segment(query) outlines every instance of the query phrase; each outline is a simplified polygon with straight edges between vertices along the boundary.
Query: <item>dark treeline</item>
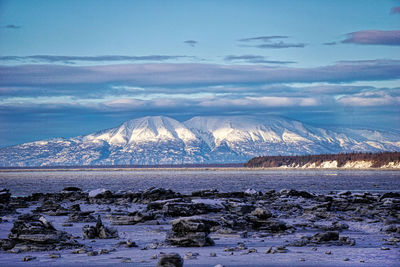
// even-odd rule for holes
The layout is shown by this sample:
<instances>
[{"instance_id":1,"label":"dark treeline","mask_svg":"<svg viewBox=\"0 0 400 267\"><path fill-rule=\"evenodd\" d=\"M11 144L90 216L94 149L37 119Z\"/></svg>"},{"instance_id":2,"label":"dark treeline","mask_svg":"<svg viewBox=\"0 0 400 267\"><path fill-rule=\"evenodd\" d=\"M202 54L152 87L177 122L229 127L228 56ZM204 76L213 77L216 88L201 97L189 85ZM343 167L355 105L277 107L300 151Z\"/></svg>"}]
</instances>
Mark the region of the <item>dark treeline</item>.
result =
<instances>
[{"instance_id":1,"label":"dark treeline","mask_svg":"<svg viewBox=\"0 0 400 267\"><path fill-rule=\"evenodd\" d=\"M347 163L345 162L360 161L372 161L372 168L378 168L387 164L390 162L400 162L400 152L392 152L370 153L352 152L354 153L327 154L313 155L289 156L269 156L257 157L250 160L245 164L245 167L270 167L291 166L295 166L297 165L302 166L308 163L310 164L314 163L318 166L325 161L337 161L337 167L341 167Z\"/></svg>"}]
</instances>

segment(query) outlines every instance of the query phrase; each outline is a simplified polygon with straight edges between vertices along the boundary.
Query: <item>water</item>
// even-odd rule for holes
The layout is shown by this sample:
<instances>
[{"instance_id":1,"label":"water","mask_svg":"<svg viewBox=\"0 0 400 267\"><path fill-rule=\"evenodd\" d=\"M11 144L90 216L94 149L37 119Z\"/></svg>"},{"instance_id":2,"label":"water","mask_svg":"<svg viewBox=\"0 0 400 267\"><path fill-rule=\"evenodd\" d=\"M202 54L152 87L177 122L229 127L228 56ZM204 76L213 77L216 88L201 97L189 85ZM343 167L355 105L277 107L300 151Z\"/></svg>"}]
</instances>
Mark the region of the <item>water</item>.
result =
<instances>
[{"instance_id":1,"label":"water","mask_svg":"<svg viewBox=\"0 0 400 267\"><path fill-rule=\"evenodd\" d=\"M290 188L318 193L326 193L332 191L350 190L356 192L377 192L400 191L400 171L384 171L368 170L364 171L336 170L200 170L160 170L110 171L28 171L0 172L0 187L10 188L12 195L25 196L37 192L58 192L68 186L76 186L86 190L105 188L113 191L124 190L143 190L153 186L158 187L169 188L177 192L188 193L196 190L209 189L217 189L222 192L241 191L251 188L264 192L271 189L279 190L285 188Z\"/></svg>"}]
</instances>

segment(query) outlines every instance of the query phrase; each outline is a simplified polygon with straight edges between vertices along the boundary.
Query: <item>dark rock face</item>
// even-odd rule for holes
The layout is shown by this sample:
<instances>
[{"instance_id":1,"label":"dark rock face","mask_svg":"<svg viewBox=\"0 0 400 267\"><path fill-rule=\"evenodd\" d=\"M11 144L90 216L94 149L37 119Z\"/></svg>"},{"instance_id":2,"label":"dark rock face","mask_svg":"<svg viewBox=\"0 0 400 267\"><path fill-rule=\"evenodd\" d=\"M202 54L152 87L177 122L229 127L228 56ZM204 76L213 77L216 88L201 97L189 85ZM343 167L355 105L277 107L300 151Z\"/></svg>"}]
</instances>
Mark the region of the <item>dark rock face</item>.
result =
<instances>
[{"instance_id":1,"label":"dark rock face","mask_svg":"<svg viewBox=\"0 0 400 267\"><path fill-rule=\"evenodd\" d=\"M105 227L102 222L100 216L98 216L96 226L92 226L86 225L82 228L82 234L84 239L97 239L95 238L103 239L118 238L118 233L115 229L111 228Z\"/></svg>"},{"instance_id":2,"label":"dark rock face","mask_svg":"<svg viewBox=\"0 0 400 267\"><path fill-rule=\"evenodd\" d=\"M77 187L66 187L61 191L68 192L76 192L81 191L83 190Z\"/></svg>"},{"instance_id":3,"label":"dark rock face","mask_svg":"<svg viewBox=\"0 0 400 267\"><path fill-rule=\"evenodd\" d=\"M95 222L97 221L95 217L92 215L90 215L94 212L90 211L83 212L81 211L76 211L71 214L67 220L67 222Z\"/></svg>"},{"instance_id":4,"label":"dark rock face","mask_svg":"<svg viewBox=\"0 0 400 267\"><path fill-rule=\"evenodd\" d=\"M156 217L150 212L141 212L137 211L135 212L124 214L112 214L107 216L107 217L113 225L132 225L143 222L151 220L152 220Z\"/></svg>"},{"instance_id":5,"label":"dark rock face","mask_svg":"<svg viewBox=\"0 0 400 267\"><path fill-rule=\"evenodd\" d=\"M69 211L65 208L58 204L51 201L47 201L43 203L42 206L36 208L33 212L36 213L41 213L52 216L63 216L68 215Z\"/></svg>"},{"instance_id":6,"label":"dark rock face","mask_svg":"<svg viewBox=\"0 0 400 267\"><path fill-rule=\"evenodd\" d=\"M48 250L54 249L57 247L58 249L69 248L80 246L75 240L72 240L72 236L65 232L56 230L50 222L44 217L40 215L30 214L26 214L18 217L18 221L15 221L9 237L10 241L6 240L2 240L2 249L11 249L14 247L18 246L25 251Z\"/></svg>"},{"instance_id":7,"label":"dark rock face","mask_svg":"<svg viewBox=\"0 0 400 267\"><path fill-rule=\"evenodd\" d=\"M159 256L159 260L157 266L158 267L182 267L184 261L180 255L176 253L172 253L168 254L160 254Z\"/></svg>"},{"instance_id":8,"label":"dark rock face","mask_svg":"<svg viewBox=\"0 0 400 267\"><path fill-rule=\"evenodd\" d=\"M215 205L210 205L203 203L191 203L177 202L174 202L170 203L166 203L163 207L163 211L165 215L173 217L182 216L190 216L210 213L211 212L217 212L221 210L222 208Z\"/></svg>"},{"instance_id":9,"label":"dark rock face","mask_svg":"<svg viewBox=\"0 0 400 267\"><path fill-rule=\"evenodd\" d=\"M169 189L159 188L152 187L143 192L141 197L142 199L142 203L148 203L152 201L159 200L171 199L179 197L180 195Z\"/></svg>"},{"instance_id":10,"label":"dark rock face","mask_svg":"<svg viewBox=\"0 0 400 267\"><path fill-rule=\"evenodd\" d=\"M166 241L171 244L182 247L197 247L210 246L214 245L214 241L207 235L209 235L211 226L217 224L215 221L195 216L192 217L180 218L172 221L172 229L167 235Z\"/></svg>"},{"instance_id":11,"label":"dark rock face","mask_svg":"<svg viewBox=\"0 0 400 267\"><path fill-rule=\"evenodd\" d=\"M300 239L288 245L290 246L294 246L298 247L300 246L315 245L322 244L337 245L341 246L342 245L348 245L352 246L355 245L355 240L348 237L339 237L339 232L335 231L330 231L322 233L318 233L310 237L311 236L304 236Z\"/></svg>"},{"instance_id":12,"label":"dark rock face","mask_svg":"<svg viewBox=\"0 0 400 267\"><path fill-rule=\"evenodd\" d=\"M339 239L339 233L336 231L330 231L323 233L319 233L315 234L312 238L312 242L313 241L317 243L321 243L329 241L334 241Z\"/></svg>"},{"instance_id":13,"label":"dark rock face","mask_svg":"<svg viewBox=\"0 0 400 267\"><path fill-rule=\"evenodd\" d=\"M11 204L10 206L11 195L8 189L2 188L0 190L0 215L3 215L11 213L15 211L15 206L14 208Z\"/></svg>"},{"instance_id":14,"label":"dark rock face","mask_svg":"<svg viewBox=\"0 0 400 267\"><path fill-rule=\"evenodd\" d=\"M8 189L2 188L0 188L0 203L3 204L8 203L10 202L11 194L10 194Z\"/></svg>"}]
</instances>

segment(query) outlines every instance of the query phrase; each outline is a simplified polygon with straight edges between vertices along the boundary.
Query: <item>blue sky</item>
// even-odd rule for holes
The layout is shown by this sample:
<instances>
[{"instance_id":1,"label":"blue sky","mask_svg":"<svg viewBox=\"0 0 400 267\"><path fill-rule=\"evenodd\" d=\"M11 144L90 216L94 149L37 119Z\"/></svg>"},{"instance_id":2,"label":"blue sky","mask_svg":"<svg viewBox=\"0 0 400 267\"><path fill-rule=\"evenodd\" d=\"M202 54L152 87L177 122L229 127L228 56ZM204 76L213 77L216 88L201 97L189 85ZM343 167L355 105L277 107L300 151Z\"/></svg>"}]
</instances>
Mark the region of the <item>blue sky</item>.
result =
<instances>
[{"instance_id":1,"label":"blue sky","mask_svg":"<svg viewBox=\"0 0 400 267\"><path fill-rule=\"evenodd\" d=\"M373 127L400 131L400 1L140 1L2 1L0 3L0 147L36 140L57 137L70 137L116 126L125 120L148 115L164 115L183 120L198 115L278 114L319 126Z\"/></svg>"}]
</instances>

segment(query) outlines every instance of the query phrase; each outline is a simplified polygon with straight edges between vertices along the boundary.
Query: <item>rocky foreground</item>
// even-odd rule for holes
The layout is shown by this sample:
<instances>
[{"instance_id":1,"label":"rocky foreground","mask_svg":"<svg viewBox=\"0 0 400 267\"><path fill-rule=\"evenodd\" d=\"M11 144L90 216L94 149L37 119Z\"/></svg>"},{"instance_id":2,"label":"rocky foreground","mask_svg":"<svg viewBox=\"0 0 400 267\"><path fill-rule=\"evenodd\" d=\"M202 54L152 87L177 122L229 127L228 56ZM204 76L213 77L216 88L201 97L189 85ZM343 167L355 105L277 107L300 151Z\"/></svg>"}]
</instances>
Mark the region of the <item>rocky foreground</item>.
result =
<instances>
[{"instance_id":1,"label":"rocky foreground","mask_svg":"<svg viewBox=\"0 0 400 267\"><path fill-rule=\"evenodd\" d=\"M206 266L293 265L316 266L327 265L396 266L400 258L400 193L395 192L379 193L359 193L343 192L321 195L290 189L262 192L251 189L241 192L219 192L215 190L204 190L185 195L161 188L151 188L142 192L124 191L112 192L103 188L87 192L75 187L69 187L58 193L35 193L26 197L13 197L7 189L0 189L0 265L4 266L26 264L37 266L45 264L76 265L107 265L124 262L131 262L138 266Z\"/></svg>"}]
</instances>

